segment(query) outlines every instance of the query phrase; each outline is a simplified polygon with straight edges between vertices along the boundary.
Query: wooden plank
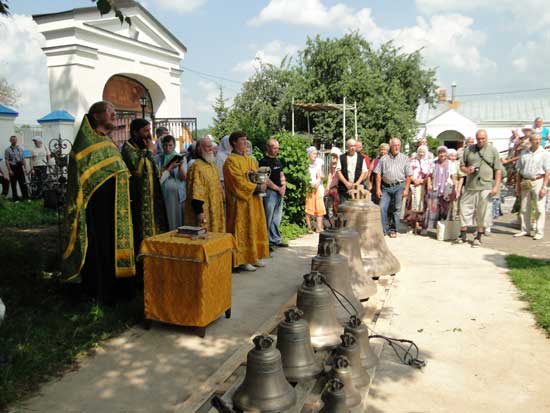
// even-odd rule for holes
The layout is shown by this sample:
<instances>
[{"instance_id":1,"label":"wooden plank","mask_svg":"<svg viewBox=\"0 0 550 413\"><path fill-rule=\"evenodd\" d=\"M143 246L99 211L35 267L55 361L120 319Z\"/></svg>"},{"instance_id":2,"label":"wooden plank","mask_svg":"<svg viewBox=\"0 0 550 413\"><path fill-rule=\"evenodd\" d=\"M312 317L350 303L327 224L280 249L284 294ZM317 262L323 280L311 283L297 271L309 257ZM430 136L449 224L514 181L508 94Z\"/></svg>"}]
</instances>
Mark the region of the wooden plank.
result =
<instances>
[{"instance_id":1,"label":"wooden plank","mask_svg":"<svg viewBox=\"0 0 550 413\"><path fill-rule=\"evenodd\" d=\"M227 359L214 374L213 374L203 383L198 388L189 398L182 403L176 406L175 413L195 413L209 400L211 396L222 383L226 381L233 373L244 361L249 350L253 347L252 343L252 339L259 334L270 334L273 330L284 317L284 311L296 304L296 292L279 308L276 314L267 320L257 329L255 333L248 338L246 342Z\"/></svg>"}]
</instances>

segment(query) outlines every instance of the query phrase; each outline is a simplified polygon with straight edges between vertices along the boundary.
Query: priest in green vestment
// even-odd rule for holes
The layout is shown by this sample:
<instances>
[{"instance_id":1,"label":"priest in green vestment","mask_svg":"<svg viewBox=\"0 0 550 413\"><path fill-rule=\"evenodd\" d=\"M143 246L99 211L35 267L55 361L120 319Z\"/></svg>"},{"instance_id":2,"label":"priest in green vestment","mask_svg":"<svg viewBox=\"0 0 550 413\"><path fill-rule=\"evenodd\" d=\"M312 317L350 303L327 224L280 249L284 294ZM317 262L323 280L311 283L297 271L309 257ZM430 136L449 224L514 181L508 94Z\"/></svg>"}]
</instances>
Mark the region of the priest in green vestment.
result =
<instances>
[{"instance_id":1,"label":"priest in green vestment","mask_svg":"<svg viewBox=\"0 0 550 413\"><path fill-rule=\"evenodd\" d=\"M63 241L63 273L67 281L81 281L85 292L105 303L114 303L119 296L131 296L133 292L132 278L135 274L134 248L130 207L129 181L130 175L117 147L108 135L114 128L115 110L112 104L104 101L93 104L83 119L69 155L67 190L65 204L65 231Z\"/></svg>"},{"instance_id":2,"label":"priest in green vestment","mask_svg":"<svg viewBox=\"0 0 550 413\"><path fill-rule=\"evenodd\" d=\"M132 218L134 226L134 246L137 254L143 239L166 232L168 228L166 212L161 187L159 170L154 158L154 144L152 139L150 122L144 119L134 119L130 126L130 139L123 144L121 151L123 159L131 173L130 184L130 190L132 210Z\"/></svg>"}]
</instances>

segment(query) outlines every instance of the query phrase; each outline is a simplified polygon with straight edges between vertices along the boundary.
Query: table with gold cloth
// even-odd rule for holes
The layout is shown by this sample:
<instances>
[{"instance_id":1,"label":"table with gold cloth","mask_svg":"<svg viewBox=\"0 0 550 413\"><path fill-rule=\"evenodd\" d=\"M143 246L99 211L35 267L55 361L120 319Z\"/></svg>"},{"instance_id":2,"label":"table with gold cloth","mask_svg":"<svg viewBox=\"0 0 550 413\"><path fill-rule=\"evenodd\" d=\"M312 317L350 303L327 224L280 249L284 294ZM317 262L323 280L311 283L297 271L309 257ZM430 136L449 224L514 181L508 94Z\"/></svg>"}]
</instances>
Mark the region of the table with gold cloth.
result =
<instances>
[{"instance_id":1,"label":"table with gold cloth","mask_svg":"<svg viewBox=\"0 0 550 413\"><path fill-rule=\"evenodd\" d=\"M207 239L193 239L177 236L175 230L160 235L147 238L142 242L140 254L144 262L144 305L145 321L154 320L178 325L200 327L202 336L206 326L218 318L225 312L227 317L230 317L232 278L232 251L236 246L233 236L227 233L208 233Z\"/></svg>"}]
</instances>

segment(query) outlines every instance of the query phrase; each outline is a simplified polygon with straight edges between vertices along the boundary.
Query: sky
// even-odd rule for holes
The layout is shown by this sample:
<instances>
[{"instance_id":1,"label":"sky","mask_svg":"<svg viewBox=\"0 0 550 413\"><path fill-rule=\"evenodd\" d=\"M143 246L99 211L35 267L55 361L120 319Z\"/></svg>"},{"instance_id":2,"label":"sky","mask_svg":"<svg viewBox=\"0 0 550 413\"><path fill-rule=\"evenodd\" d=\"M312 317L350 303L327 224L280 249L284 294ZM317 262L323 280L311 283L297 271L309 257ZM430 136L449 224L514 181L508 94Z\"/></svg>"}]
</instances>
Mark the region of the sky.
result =
<instances>
[{"instance_id":1,"label":"sky","mask_svg":"<svg viewBox=\"0 0 550 413\"><path fill-rule=\"evenodd\" d=\"M391 40L406 52L422 49L426 67L436 67L438 85L450 91L452 81L457 83L457 95L464 95L550 87L547 68L550 58L550 0L395 0L391 1L321 0L144 0L140 3L187 46L188 52L182 62L182 116L197 117L199 129L211 124L213 113L212 106L221 85L229 102L239 91L242 83L254 72L255 58L261 58L264 62L276 64L286 55L295 56L304 46L308 36L337 37L351 31L358 31L375 46ZM16 108L19 112L18 123L32 123L50 111L49 103L46 59L41 49L44 41L30 15L91 6L90 0L10 0L11 18L0 17L0 77L5 77L22 95Z\"/></svg>"}]
</instances>

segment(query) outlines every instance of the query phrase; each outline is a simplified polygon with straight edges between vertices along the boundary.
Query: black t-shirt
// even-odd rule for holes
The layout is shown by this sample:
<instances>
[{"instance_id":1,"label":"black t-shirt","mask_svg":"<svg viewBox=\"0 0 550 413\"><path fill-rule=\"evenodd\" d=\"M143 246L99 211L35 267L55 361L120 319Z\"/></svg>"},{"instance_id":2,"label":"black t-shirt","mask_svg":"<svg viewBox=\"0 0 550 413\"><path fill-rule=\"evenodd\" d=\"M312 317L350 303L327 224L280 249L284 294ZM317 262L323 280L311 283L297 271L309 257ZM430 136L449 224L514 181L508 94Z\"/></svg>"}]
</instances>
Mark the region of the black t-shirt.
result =
<instances>
[{"instance_id":1,"label":"black t-shirt","mask_svg":"<svg viewBox=\"0 0 550 413\"><path fill-rule=\"evenodd\" d=\"M259 161L259 166L267 166L271 168L271 172L270 179L276 186L281 186L281 174L283 166L279 158L272 158L267 156Z\"/></svg>"}]
</instances>

